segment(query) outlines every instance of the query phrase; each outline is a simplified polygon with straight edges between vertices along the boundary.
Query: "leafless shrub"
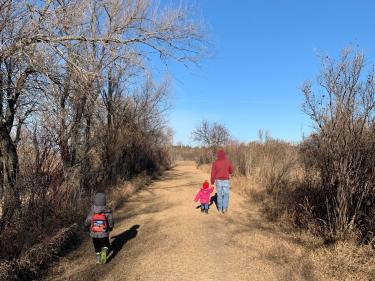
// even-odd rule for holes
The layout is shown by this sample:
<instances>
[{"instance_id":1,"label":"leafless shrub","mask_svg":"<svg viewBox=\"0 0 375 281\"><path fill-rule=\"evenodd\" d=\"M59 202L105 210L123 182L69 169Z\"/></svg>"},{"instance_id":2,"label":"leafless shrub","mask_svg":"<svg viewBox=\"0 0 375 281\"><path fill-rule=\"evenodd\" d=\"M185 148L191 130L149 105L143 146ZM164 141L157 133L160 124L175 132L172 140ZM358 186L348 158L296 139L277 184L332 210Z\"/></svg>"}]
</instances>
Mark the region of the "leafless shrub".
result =
<instances>
[{"instance_id":1,"label":"leafless shrub","mask_svg":"<svg viewBox=\"0 0 375 281\"><path fill-rule=\"evenodd\" d=\"M319 90L315 90L311 83L305 83L302 89L305 97L304 111L309 115L316 127L316 132L308 141L305 151L308 155L304 159L309 161L306 166L318 172L319 180L316 184L324 195L324 215L319 219L323 220L327 235L333 239L341 239L349 236L360 228L361 224L369 214L369 210L366 206L366 202L372 202L374 191L374 173L375 145L374 124L375 93L374 68L370 68L366 74L365 59L363 53L354 53L350 50L344 50L338 62L328 57L324 58L322 64L322 72L318 79Z\"/></svg>"}]
</instances>

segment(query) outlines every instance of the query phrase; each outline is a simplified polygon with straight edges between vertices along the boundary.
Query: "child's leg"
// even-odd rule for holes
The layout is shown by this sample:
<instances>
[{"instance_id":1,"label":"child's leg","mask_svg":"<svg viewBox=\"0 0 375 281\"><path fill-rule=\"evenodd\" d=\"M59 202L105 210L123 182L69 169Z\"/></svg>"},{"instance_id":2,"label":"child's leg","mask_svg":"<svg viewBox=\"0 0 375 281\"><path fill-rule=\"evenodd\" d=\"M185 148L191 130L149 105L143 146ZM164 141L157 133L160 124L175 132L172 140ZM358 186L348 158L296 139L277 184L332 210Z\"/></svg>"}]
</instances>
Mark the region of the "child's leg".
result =
<instances>
[{"instance_id":1,"label":"child's leg","mask_svg":"<svg viewBox=\"0 0 375 281\"><path fill-rule=\"evenodd\" d=\"M103 237L105 238L101 238L101 263L105 264L107 261L108 254L109 250L110 243L109 241L109 237Z\"/></svg>"},{"instance_id":2,"label":"child's leg","mask_svg":"<svg viewBox=\"0 0 375 281\"><path fill-rule=\"evenodd\" d=\"M102 245L101 243L101 239L99 238L92 238L93 243L95 251L95 253L97 253L101 252Z\"/></svg>"},{"instance_id":3,"label":"child's leg","mask_svg":"<svg viewBox=\"0 0 375 281\"><path fill-rule=\"evenodd\" d=\"M108 250L110 248L110 244L109 237L105 237L104 239L103 237L102 243L102 247L106 247Z\"/></svg>"},{"instance_id":4,"label":"child's leg","mask_svg":"<svg viewBox=\"0 0 375 281\"><path fill-rule=\"evenodd\" d=\"M204 204L205 213L208 213L209 205L207 202L206 204Z\"/></svg>"},{"instance_id":5,"label":"child's leg","mask_svg":"<svg viewBox=\"0 0 375 281\"><path fill-rule=\"evenodd\" d=\"M96 255L96 264L100 264L101 262L100 251L101 253L101 242L100 238L94 238L92 239Z\"/></svg>"},{"instance_id":6,"label":"child's leg","mask_svg":"<svg viewBox=\"0 0 375 281\"><path fill-rule=\"evenodd\" d=\"M201 212L205 212L204 211L205 208L203 203L201 203Z\"/></svg>"}]
</instances>

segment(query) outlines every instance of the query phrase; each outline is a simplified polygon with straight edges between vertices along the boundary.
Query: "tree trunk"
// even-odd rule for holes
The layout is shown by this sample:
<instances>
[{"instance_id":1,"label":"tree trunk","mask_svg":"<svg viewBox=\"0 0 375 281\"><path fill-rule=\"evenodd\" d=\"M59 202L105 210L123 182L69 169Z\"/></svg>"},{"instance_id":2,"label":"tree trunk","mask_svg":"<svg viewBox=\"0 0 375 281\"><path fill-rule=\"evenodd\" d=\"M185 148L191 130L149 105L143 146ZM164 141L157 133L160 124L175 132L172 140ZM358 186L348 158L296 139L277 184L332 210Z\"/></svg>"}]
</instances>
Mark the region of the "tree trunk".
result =
<instances>
[{"instance_id":1,"label":"tree trunk","mask_svg":"<svg viewBox=\"0 0 375 281\"><path fill-rule=\"evenodd\" d=\"M91 165L89 153L91 148L91 115L87 115L85 119L86 120L85 133L84 148L84 152L83 159L81 165L81 179L80 183L82 191L83 190L88 190L90 175L91 169Z\"/></svg>"},{"instance_id":2,"label":"tree trunk","mask_svg":"<svg viewBox=\"0 0 375 281\"><path fill-rule=\"evenodd\" d=\"M71 82L71 69L69 66L67 69L67 76L65 77L63 90L59 99L59 111L60 109L59 118L60 123L59 132L59 143L61 156L64 168L66 168L70 166L70 155L68 141L68 135L66 121L67 116L66 107L66 103L69 96L69 85Z\"/></svg>"},{"instance_id":3,"label":"tree trunk","mask_svg":"<svg viewBox=\"0 0 375 281\"><path fill-rule=\"evenodd\" d=\"M4 80L4 76L3 71L0 70L0 112L1 116L0 117L3 118L4 114L3 109L4 91L5 84ZM0 202L2 202L3 197L4 193L3 184L3 167L2 163L3 163L2 153L2 149L0 146ZM0 56L0 68L2 67L3 65L3 60Z\"/></svg>"},{"instance_id":4,"label":"tree trunk","mask_svg":"<svg viewBox=\"0 0 375 281\"><path fill-rule=\"evenodd\" d=\"M9 221L11 221L15 211L20 209L21 205L20 194L17 184L17 178L19 166L18 165L18 158L17 149L15 144L11 137L11 133L17 108L17 101L25 85L28 75L32 73L32 69L28 68L21 72L16 82L14 84L12 79L13 69L13 62L10 60L5 63L8 77L6 91L7 96L6 99L7 108L1 112L2 114L0 124L0 139L1 161L0 165L2 169L3 181L3 194L4 198L2 218L0 224L0 233ZM4 82L3 77L1 77L3 90L1 92L2 99L1 102L5 99L4 94Z\"/></svg>"},{"instance_id":5,"label":"tree trunk","mask_svg":"<svg viewBox=\"0 0 375 281\"><path fill-rule=\"evenodd\" d=\"M15 211L19 209L21 205L20 196L18 188L16 184L18 172L18 157L16 149L12 140L5 125L0 127L0 146L2 154L2 161L1 165L3 170L3 179L4 201L2 218L0 224L0 233L9 220L10 221L13 216Z\"/></svg>"}]
</instances>

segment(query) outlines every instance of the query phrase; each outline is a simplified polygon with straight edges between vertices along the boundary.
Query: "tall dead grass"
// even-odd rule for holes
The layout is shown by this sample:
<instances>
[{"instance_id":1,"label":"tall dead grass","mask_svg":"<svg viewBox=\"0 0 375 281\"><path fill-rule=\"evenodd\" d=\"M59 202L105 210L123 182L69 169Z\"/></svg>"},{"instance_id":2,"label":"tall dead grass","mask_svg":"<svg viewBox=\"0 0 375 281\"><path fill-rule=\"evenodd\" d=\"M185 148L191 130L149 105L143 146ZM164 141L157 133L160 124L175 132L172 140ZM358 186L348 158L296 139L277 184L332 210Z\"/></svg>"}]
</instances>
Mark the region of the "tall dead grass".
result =
<instances>
[{"instance_id":1,"label":"tall dead grass","mask_svg":"<svg viewBox=\"0 0 375 281\"><path fill-rule=\"evenodd\" d=\"M276 140L268 139L261 142L254 142L247 144L232 143L224 148L235 167L235 171L231 181L231 188L236 192L246 197L253 203L257 203L263 212L265 219L276 223L301 236L310 236L322 241L311 250L312 259L315 265L320 269L323 279L332 280L374 280L375 265L374 256L375 242L372 229L375 221L374 212L370 212L372 201L367 207L366 215L362 216L363 220L355 232L344 241L333 241L326 223L327 211L326 201L328 194L319 185L320 174L318 169L312 169L317 163L316 151L303 144L296 145ZM207 162L202 165L202 159L210 159L202 156L204 149L190 148L184 147L185 152L188 151L189 157L195 159L199 168L208 173L210 172L211 163ZM368 234L364 237L361 231Z\"/></svg>"},{"instance_id":2,"label":"tall dead grass","mask_svg":"<svg viewBox=\"0 0 375 281\"><path fill-rule=\"evenodd\" d=\"M315 251L312 252L312 259L319 269L323 280L331 280L340 281L353 280L357 281L371 280L375 280L375 252L369 245L363 245L359 248L357 244L350 241L339 241L327 247L321 247Z\"/></svg>"}]
</instances>

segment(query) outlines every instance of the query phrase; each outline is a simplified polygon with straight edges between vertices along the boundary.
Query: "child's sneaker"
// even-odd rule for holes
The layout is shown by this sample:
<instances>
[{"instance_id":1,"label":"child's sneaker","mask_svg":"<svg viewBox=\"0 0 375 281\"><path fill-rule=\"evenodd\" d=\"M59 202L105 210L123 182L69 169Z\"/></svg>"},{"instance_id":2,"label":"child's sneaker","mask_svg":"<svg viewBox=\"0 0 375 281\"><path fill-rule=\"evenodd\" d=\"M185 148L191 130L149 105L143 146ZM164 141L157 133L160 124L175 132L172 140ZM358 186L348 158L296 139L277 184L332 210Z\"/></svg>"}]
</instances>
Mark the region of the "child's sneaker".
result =
<instances>
[{"instance_id":1,"label":"child's sneaker","mask_svg":"<svg viewBox=\"0 0 375 281\"><path fill-rule=\"evenodd\" d=\"M100 256L101 254L101 263L104 264L108 261L107 260L108 247L103 247Z\"/></svg>"},{"instance_id":2,"label":"child's sneaker","mask_svg":"<svg viewBox=\"0 0 375 281\"><path fill-rule=\"evenodd\" d=\"M205 214L208 214L208 209L205 209L204 213L205 211Z\"/></svg>"},{"instance_id":3,"label":"child's sneaker","mask_svg":"<svg viewBox=\"0 0 375 281\"><path fill-rule=\"evenodd\" d=\"M101 253L99 252L97 253L96 254L96 264L100 264L101 262Z\"/></svg>"}]
</instances>

